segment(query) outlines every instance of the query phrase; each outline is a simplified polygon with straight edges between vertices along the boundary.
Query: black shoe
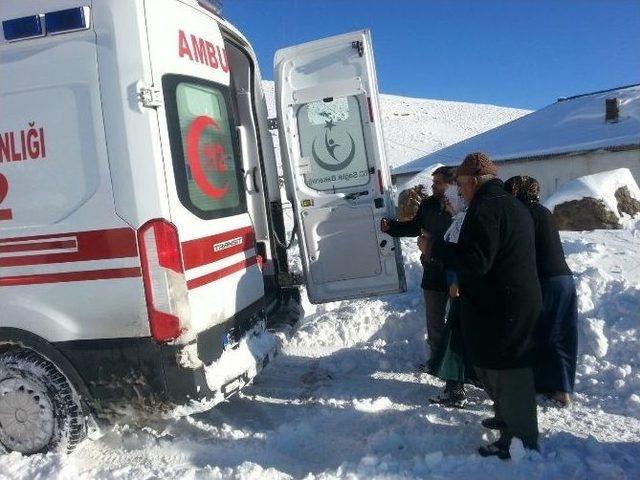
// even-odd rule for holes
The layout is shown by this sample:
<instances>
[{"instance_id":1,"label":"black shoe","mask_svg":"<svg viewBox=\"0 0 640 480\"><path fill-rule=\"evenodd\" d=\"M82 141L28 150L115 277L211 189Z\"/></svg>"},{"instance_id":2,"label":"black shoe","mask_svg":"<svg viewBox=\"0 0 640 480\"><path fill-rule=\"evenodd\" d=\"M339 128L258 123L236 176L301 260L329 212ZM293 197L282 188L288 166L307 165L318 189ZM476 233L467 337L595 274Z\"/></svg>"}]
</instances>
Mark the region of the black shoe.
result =
<instances>
[{"instance_id":1,"label":"black shoe","mask_svg":"<svg viewBox=\"0 0 640 480\"><path fill-rule=\"evenodd\" d=\"M428 373L429 369L429 364L428 362L424 362L417 365L416 366L416 370L421 373Z\"/></svg>"},{"instance_id":2,"label":"black shoe","mask_svg":"<svg viewBox=\"0 0 640 480\"><path fill-rule=\"evenodd\" d=\"M506 423L493 417L491 418L484 419L481 421L481 425L486 428L493 430L500 430L506 427Z\"/></svg>"},{"instance_id":3,"label":"black shoe","mask_svg":"<svg viewBox=\"0 0 640 480\"><path fill-rule=\"evenodd\" d=\"M499 458L503 460L507 460L511 458L511 456L508 448L505 447L496 442L479 448L478 453L483 457L497 456Z\"/></svg>"},{"instance_id":4,"label":"black shoe","mask_svg":"<svg viewBox=\"0 0 640 480\"><path fill-rule=\"evenodd\" d=\"M445 407L454 408L464 408L468 401L464 392L461 394L446 390L435 397L429 398L429 402L433 404L441 405Z\"/></svg>"}]
</instances>

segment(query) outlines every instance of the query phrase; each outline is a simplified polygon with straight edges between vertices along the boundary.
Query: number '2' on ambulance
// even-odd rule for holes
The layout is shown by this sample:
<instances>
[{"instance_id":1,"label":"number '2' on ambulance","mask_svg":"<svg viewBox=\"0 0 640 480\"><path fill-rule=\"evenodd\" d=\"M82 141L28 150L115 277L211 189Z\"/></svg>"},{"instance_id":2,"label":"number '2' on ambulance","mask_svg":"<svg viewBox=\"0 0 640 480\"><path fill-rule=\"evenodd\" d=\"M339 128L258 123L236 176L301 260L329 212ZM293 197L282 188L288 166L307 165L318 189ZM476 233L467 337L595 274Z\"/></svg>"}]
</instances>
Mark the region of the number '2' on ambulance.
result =
<instances>
[{"instance_id":1,"label":"number '2' on ambulance","mask_svg":"<svg viewBox=\"0 0 640 480\"><path fill-rule=\"evenodd\" d=\"M250 382L275 354L276 344L265 329L299 298L297 285L304 283L311 303L401 292L405 286L398 241L379 231L380 218L394 215L381 128L375 69L369 31L359 31L287 48L276 52L274 67L277 117L269 120L259 68L250 42L225 19L211 1L181 0L4 0L0 8L0 375L0 450L30 453L73 448L103 417L132 408L164 414L212 407ZM289 273L286 231L297 231L303 275ZM276 160L270 127L279 131L281 166ZM284 177L286 199L282 198L280 176ZM293 221L285 229L285 213Z\"/></svg>"}]
</instances>

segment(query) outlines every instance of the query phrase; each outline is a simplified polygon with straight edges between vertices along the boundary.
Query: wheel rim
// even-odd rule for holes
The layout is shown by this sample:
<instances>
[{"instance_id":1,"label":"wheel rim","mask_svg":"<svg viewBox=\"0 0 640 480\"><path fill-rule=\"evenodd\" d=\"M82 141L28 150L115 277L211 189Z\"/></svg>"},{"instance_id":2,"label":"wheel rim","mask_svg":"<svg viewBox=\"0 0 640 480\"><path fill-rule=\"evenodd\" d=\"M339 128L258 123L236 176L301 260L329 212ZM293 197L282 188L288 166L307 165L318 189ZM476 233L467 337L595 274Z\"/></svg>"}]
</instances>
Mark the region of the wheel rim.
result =
<instances>
[{"instance_id":1,"label":"wheel rim","mask_svg":"<svg viewBox=\"0 0 640 480\"><path fill-rule=\"evenodd\" d=\"M0 442L10 450L25 453L34 453L42 450L51 442L54 432L54 410L48 395L43 391L42 387L31 381L19 378L11 378L0 381Z\"/></svg>"}]
</instances>

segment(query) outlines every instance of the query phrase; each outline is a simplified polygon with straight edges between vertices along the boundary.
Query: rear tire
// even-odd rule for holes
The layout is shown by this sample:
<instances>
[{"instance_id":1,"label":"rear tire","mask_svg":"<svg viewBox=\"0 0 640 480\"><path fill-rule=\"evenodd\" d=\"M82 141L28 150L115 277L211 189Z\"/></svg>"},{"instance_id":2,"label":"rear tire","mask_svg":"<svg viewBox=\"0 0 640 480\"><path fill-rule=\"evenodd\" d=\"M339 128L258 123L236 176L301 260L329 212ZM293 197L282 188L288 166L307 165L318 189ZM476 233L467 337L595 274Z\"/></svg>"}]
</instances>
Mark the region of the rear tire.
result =
<instances>
[{"instance_id":1,"label":"rear tire","mask_svg":"<svg viewBox=\"0 0 640 480\"><path fill-rule=\"evenodd\" d=\"M15 451L25 454L43 453L53 451L69 453L86 437L87 427L80 400L70 382L53 363L31 350L19 349L0 354L0 451Z\"/></svg>"}]
</instances>

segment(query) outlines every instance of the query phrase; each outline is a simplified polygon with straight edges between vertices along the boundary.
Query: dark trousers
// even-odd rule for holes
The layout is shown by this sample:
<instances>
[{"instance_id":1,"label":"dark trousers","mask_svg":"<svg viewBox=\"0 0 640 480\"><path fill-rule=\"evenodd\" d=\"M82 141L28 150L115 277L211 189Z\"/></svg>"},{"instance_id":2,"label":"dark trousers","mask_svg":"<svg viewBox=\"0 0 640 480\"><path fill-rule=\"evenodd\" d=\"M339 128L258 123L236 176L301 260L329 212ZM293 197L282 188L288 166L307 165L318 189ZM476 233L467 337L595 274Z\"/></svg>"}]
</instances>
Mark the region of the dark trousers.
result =
<instances>
[{"instance_id":1,"label":"dark trousers","mask_svg":"<svg viewBox=\"0 0 640 480\"><path fill-rule=\"evenodd\" d=\"M538 345L538 353L534 370L536 390L541 393L565 392L570 394L574 389L577 355L578 336L577 329L577 296L574 280L571 275L563 275L549 278L541 281L541 286L543 298L543 309L538 326L536 338Z\"/></svg>"},{"instance_id":2,"label":"dark trousers","mask_svg":"<svg viewBox=\"0 0 640 480\"><path fill-rule=\"evenodd\" d=\"M460 298L449 299L449 309L444 329L439 348L433 353L429 363L428 373L446 381L448 390L463 389L464 383L477 383L475 371L468 354L466 353L462 331L460 316Z\"/></svg>"},{"instance_id":3,"label":"dark trousers","mask_svg":"<svg viewBox=\"0 0 640 480\"><path fill-rule=\"evenodd\" d=\"M536 398L532 368L525 368L506 370L499 370L485 369L476 367L476 373L485 390L494 403L495 417L505 423L506 427L501 430L501 436L498 442L508 449L513 437L520 438L526 448L538 449L538 428Z\"/></svg>"},{"instance_id":4,"label":"dark trousers","mask_svg":"<svg viewBox=\"0 0 640 480\"><path fill-rule=\"evenodd\" d=\"M431 355L439 349L442 341L445 326L446 310L448 298L448 294L444 292L432 290L423 290L425 302L427 333L427 341L430 347Z\"/></svg>"}]
</instances>

